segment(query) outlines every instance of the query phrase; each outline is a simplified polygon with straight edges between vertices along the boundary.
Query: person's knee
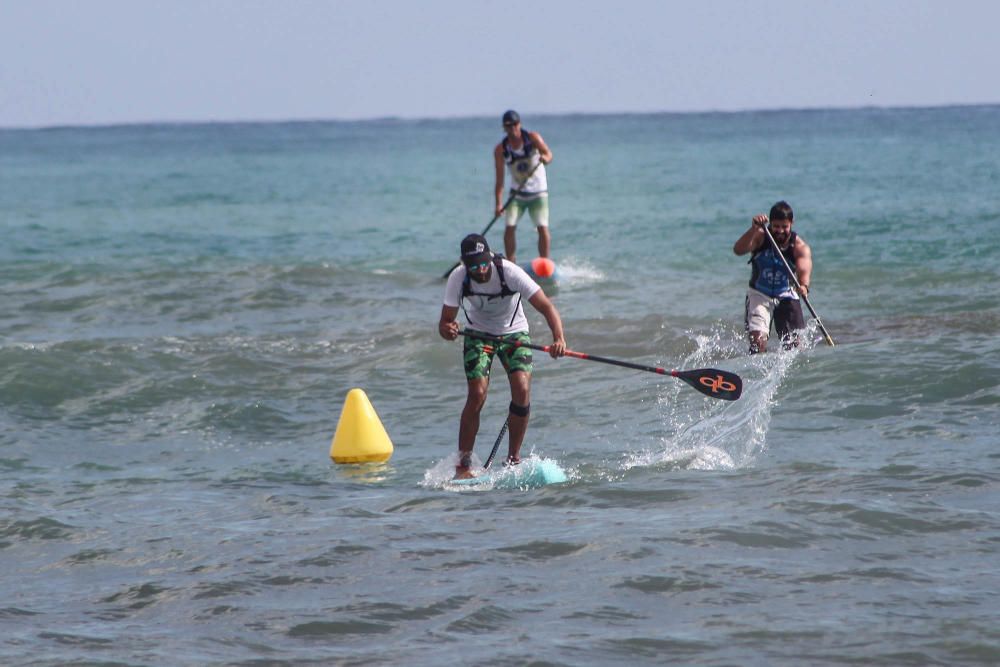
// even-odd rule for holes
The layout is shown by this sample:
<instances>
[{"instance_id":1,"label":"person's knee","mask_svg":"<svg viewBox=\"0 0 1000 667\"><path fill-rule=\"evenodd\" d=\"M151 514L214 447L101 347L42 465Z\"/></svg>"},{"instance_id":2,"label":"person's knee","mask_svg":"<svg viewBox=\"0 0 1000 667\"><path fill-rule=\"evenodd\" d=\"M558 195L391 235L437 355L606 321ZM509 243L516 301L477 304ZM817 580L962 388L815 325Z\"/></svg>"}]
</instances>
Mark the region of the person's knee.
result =
<instances>
[{"instance_id":1,"label":"person's knee","mask_svg":"<svg viewBox=\"0 0 1000 667\"><path fill-rule=\"evenodd\" d=\"M469 388L466 402L468 406L474 409L478 412L484 405L487 395L487 388L484 386L474 385L470 385Z\"/></svg>"},{"instance_id":2,"label":"person's knee","mask_svg":"<svg viewBox=\"0 0 1000 667\"><path fill-rule=\"evenodd\" d=\"M527 372L518 370L510 374L510 385L512 402L522 405L527 405L530 401L530 376Z\"/></svg>"}]
</instances>

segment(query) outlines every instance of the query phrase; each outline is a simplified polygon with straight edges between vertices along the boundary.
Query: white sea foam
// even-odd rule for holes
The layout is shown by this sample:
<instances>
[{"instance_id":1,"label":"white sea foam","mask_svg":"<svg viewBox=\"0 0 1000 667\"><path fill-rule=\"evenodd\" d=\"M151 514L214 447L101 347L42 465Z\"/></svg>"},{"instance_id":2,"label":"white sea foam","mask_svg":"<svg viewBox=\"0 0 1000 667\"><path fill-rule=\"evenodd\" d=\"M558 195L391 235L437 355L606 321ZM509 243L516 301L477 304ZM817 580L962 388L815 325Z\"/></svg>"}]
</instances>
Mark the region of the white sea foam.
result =
<instances>
[{"instance_id":1,"label":"white sea foam","mask_svg":"<svg viewBox=\"0 0 1000 667\"><path fill-rule=\"evenodd\" d=\"M571 256L557 262L560 287L574 287L585 286L605 280L605 273L588 260Z\"/></svg>"},{"instance_id":2,"label":"white sea foam","mask_svg":"<svg viewBox=\"0 0 1000 667\"><path fill-rule=\"evenodd\" d=\"M795 361L812 344L807 341L802 347L789 350L778 348L766 354L746 356L743 334L719 325L707 333L690 333L697 348L680 362L683 368L722 367L738 373L744 381L743 393L738 401L706 400L682 382L664 383L658 396L658 401L664 413L663 422L669 433L663 440L663 449L627 454L622 465L624 469L643 466L667 465L673 468L700 470L729 470L751 467L766 449L768 432L775 395Z\"/></svg>"}]
</instances>

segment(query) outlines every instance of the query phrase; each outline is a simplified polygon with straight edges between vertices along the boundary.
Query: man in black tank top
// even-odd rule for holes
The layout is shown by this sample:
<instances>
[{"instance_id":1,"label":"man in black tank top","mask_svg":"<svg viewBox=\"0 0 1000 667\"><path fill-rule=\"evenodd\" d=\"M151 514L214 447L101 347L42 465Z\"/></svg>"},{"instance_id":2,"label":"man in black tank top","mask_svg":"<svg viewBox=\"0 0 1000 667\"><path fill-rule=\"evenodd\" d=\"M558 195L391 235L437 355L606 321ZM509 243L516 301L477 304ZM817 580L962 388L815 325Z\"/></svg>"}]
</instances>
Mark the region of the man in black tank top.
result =
<instances>
[{"instance_id":1,"label":"man in black tank top","mask_svg":"<svg viewBox=\"0 0 1000 667\"><path fill-rule=\"evenodd\" d=\"M750 344L750 354L765 352L772 324L785 347L798 345L798 332L806 327L798 294L808 296L813 263L810 246L792 230L794 215L790 205L783 200L772 205L769 215L759 214L753 217L751 225L734 244L733 251L738 256L751 253L752 273L744 304L744 321ZM769 231L782 256L775 254L764 228ZM788 275L788 267L796 273L794 282Z\"/></svg>"},{"instance_id":2,"label":"man in black tank top","mask_svg":"<svg viewBox=\"0 0 1000 667\"><path fill-rule=\"evenodd\" d=\"M550 236L548 226L548 199L545 166L551 162L553 154L539 133L522 129L519 114L509 109L503 116L504 139L494 148L495 174L495 219L504 213L504 184L506 167L512 171L511 198L506 207L507 216L504 237L505 253L508 260L516 263L516 224L522 213L528 212L538 231L538 252L540 257L548 258L550 253Z\"/></svg>"}]
</instances>

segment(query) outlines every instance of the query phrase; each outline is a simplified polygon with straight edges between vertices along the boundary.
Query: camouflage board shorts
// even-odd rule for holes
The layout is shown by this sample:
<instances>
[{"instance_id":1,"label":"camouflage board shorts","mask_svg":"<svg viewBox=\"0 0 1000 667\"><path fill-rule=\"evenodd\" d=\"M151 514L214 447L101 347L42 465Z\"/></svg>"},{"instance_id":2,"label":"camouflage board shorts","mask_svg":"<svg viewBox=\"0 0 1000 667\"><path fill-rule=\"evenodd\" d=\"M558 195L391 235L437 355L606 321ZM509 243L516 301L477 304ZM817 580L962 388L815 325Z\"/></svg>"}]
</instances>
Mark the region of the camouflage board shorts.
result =
<instances>
[{"instance_id":1,"label":"camouflage board shorts","mask_svg":"<svg viewBox=\"0 0 1000 667\"><path fill-rule=\"evenodd\" d=\"M494 342L466 336L464 342L464 365L466 377L470 380L489 377L494 355L498 356L508 375L514 372L521 371L531 374L532 370L532 352L531 348L499 344ZM530 343L530 335L526 332L517 332L499 337L505 340L517 341L526 344Z\"/></svg>"}]
</instances>

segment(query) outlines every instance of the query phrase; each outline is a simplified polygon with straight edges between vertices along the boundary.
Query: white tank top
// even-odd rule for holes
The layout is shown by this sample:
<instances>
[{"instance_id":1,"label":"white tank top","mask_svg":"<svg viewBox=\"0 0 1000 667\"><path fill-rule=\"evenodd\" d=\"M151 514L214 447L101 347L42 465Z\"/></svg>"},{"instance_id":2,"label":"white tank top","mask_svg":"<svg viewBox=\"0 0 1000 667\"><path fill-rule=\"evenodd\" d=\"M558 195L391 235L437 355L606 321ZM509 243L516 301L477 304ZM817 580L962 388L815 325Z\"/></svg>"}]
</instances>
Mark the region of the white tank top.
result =
<instances>
[{"instance_id":1,"label":"white tank top","mask_svg":"<svg viewBox=\"0 0 1000 667\"><path fill-rule=\"evenodd\" d=\"M547 192L546 166L540 163L541 159L537 150L530 155L525 157L523 144L521 150L515 150L511 145L509 149L514 161L508 164L508 169L511 179L511 189L524 194L518 199L533 199ZM532 173L527 181L523 182L528 173Z\"/></svg>"}]
</instances>

